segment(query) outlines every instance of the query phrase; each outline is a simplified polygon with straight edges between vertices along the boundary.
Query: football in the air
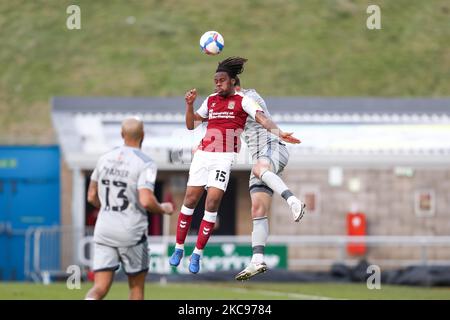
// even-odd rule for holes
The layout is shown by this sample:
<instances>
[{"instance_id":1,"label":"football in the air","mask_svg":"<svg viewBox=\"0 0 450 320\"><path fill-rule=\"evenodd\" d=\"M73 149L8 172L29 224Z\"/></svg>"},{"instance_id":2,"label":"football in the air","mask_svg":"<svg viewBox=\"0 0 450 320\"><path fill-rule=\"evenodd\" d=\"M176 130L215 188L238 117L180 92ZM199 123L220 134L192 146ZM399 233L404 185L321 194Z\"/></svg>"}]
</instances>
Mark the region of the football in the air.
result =
<instances>
[{"instance_id":1,"label":"football in the air","mask_svg":"<svg viewBox=\"0 0 450 320\"><path fill-rule=\"evenodd\" d=\"M224 47L224 39L222 35L216 31L207 31L201 36L200 41L200 45L201 49L205 54L212 55L216 55L220 53L223 49Z\"/></svg>"}]
</instances>

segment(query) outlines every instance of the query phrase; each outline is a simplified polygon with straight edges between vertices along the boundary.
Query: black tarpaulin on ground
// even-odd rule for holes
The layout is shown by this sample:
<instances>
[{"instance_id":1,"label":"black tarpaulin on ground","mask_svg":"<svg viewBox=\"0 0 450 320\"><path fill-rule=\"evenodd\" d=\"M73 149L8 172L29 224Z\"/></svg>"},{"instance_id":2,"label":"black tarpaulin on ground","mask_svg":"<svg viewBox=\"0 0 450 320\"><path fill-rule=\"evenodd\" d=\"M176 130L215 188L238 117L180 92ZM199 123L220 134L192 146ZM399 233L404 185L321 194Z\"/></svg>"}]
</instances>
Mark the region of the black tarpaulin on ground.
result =
<instances>
[{"instance_id":1,"label":"black tarpaulin on ground","mask_svg":"<svg viewBox=\"0 0 450 320\"><path fill-rule=\"evenodd\" d=\"M291 271L276 269L268 270L266 273L255 276L251 281L264 282L365 282L374 273L367 270L371 264L364 260L353 267L342 264L334 264L328 272L319 272ZM424 286L450 286L450 266L412 266L401 269L389 270L381 271L381 283L386 284ZM186 282L207 281L215 281L220 282L233 281L237 272L233 271L217 271L215 272L201 272L198 274L175 274L163 275L150 273L147 277L148 281Z\"/></svg>"}]
</instances>

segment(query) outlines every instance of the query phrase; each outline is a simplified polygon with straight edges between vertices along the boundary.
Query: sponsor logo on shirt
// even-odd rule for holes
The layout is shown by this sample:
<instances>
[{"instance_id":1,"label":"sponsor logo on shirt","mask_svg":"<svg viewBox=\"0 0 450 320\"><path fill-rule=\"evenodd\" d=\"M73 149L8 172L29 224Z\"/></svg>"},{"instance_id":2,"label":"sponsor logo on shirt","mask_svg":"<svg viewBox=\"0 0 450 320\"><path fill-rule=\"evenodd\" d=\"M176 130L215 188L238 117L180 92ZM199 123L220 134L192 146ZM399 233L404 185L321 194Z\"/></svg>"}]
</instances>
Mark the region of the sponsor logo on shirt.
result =
<instances>
[{"instance_id":1,"label":"sponsor logo on shirt","mask_svg":"<svg viewBox=\"0 0 450 320\"><path fill-rule=\"evenodd\" d=\"M211 110L210 109L209 116L209 120L214 119L234 119L235 117L234 112L228 111L214 112Z\"/></svg>"}]
</instances>

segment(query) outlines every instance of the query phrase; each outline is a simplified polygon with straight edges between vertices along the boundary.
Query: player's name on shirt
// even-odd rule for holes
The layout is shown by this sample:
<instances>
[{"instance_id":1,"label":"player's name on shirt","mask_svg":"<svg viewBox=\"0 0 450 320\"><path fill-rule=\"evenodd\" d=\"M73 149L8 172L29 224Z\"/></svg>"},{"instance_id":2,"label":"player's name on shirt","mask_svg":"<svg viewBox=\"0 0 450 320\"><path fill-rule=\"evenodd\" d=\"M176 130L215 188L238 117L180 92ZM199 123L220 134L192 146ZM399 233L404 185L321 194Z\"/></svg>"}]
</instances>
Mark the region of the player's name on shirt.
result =
<instances>
[{"instance_id":1,"label":"player's name on shirt","mask_svg":"<svg viewBox=\"0 0 450 320\"><path fill-rule=\"evenodd\" d=\"M102 168L102 176L110 176L123 178L127 178L129 175L130 174L128 170L121 170L114 168L110 168L105 166L105 167Z\"/></svg>"}]
</instances>

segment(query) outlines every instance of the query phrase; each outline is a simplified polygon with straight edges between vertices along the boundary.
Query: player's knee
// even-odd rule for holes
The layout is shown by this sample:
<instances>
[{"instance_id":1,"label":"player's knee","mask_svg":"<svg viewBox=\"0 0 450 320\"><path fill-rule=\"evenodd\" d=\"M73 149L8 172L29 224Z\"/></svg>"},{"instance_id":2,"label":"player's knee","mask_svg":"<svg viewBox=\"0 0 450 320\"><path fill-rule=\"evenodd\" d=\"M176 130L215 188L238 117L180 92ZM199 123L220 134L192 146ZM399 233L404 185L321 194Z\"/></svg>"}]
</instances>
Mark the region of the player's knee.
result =
<instances>
[{"instance_id":1,"label":"player's knee","mask_svg":"<svg viewBox=\"0 0 450 320\"><path fill-rule=\"evenodd\" d=\"M220 205L220 199L211 197L208 197L206 200L205 205L205 209L210 212L217 212Z\"/></svg>"},{"instance_id":2,"label":"player's knee","mask_svg":"<svg viewBox=\"0 0 450 320\"><path fill-rule=\"evenodd\" d=\"M184 201L184 205L189 208L195 208L197 201L197 197L195 195L191 194L186 194L185 197Z\"/></svg>"},{"instance_id":3,"label":"player's knee","mask_svg":"<svg viewBox=\"0 0 450 320\"><path fill-rule=\"evenodd\" d=\"M102 299L106 296L108 292L108 287L106 286L102 286L98 285L94 287L94 291L95 299Z\"/></svg>"},{"instance_id":4,"label":"player's knee","mask_svg":"<svg viewBox=\"0 0 450 320\"><path fill-rule=\"evenodd\" d=\"M252 218L258 218L263 217L268 215L267 209L266 208L263 204L256 202L257 203L252 203L251 214L252 214Z\"/></svg>"},{"instance_id":5,"label":"player's knee","mask_svg":"<svg viewBox=\"0 0 450 320\"><path fill-rule=\"evenodd\" d=\"M252 168L252 173L258 178L260 178L260 171L258 166L256 165L255 164Z\"/></svg>"},{"instance_id":6,"label":"player's knee","mask_svg":"<svg viewBox=\"0 0 450 320\"><path fill-rule=\"evenodd\" d=\"M253 174L257 177L260 178L262 173L266 171L266 170L270 170L270 165L264 162L257 161L259 162L255 163L252 169Z\"/></svg>"}]
</instances>

